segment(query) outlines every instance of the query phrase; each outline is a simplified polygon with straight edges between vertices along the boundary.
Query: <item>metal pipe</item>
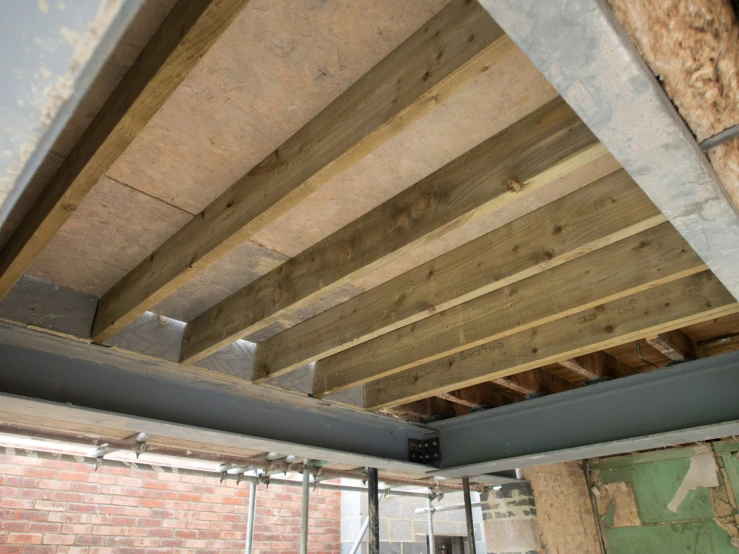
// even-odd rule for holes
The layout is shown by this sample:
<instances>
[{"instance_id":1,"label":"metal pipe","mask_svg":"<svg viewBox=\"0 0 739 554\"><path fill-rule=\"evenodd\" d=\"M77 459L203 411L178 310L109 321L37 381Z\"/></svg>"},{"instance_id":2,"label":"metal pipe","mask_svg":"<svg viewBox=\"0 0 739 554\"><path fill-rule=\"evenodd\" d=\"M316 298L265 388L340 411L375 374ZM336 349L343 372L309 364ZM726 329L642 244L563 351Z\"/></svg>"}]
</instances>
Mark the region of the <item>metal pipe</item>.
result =
<instances>
[{"instance_id":1,"label":"metal pipe","mask_svg":"<svg viewBox=\"0 0 739 554\"><path fill-rule=\"evenodd\" d=\"M465 509L465 504L457 504L455 505L446 505L438 506L430 508L426 507L422 508L416 508L415 513L421 514L426 513L430 510L434 512L452 511ZM472 502L471 507L480 507L487 506L487 503L478 502L473 504Z\"/></svg>"},{"instance_id":2,"label":"metal pipe","mask_svg":"<svg viewBox=\"0 0 739 554\"><path fill-rule=\"evenodd\" d=\"M469 554L476 554L476 547L474 529L474 524L472 510L472 506L470 488L469 477L463 477L462 481L463 485L463 489L464 505L466 520L468 544L469 546Z\"/></svg>"},{"instance_id":3,"label":"metal pipe","mask_svg":"<svg viewBox=\"0 0 739 554\"><path fill-rule=\"evenodd\" d=\"M246 540L246 545L245 554L252 554L254 527L256 500L257 483L253 481L249 481L249 510L247 523Z\"/></svg>"},{"instance_id":4,"label":"metal pipe","mask_svg":"<svg viewBox=\"0 0 739 554\"><path fill-rule=\"evenodd\" d=\"M260 458L243 458L227 456L205 451L147 443L146 453L163 455L192 460L216 461L228 466L260 469L274 473L290 471L291 466L290 462ZM45 440L56 440L80 446L100 447L101 444L107 444L111 453L115 451L136 451L141 447L136 439L138 434L124 440L116 439L90 439L73 432L38 430L28 426L12 423L0 422L0 432ZM462 491L462 484L436 479L417 479L398 477L381 479L388 486L411 486L426 487L443 492ZM366 475L362 469L354 470L343 470L323 469L320 476L325 479L351 478L366 481ZM484 492L484 485L473 487L480 492ZM292 467L296 468L297 464L293 462Z\"/></svg>"},{"instance_id":5,"label":"metal pipe","mask_svg":"<svg viewBox=\"0 0 739 554\"><path fill-rule=\"evenodd\" d=\"M354 542L351 550L349 554L356 554L356 553L361 545L364 536L369 526L369 516L364 519L363 524L359 531L358 535ZM381 502L384 496L380 495L378 503Z\"/></svg>"},{"instance_id":6,"label":"metal pipe","mask_svg":"<svg viewBox=\"0 0 739 554\"><path fill-rule=\"evenodd\" d=\"M301 524L300 547L300 554L308 554L308 529L309 501L310 487L310 469L309 460L305 459L303 463L303 477L302 484L301 507Z\"/></svg>"},{"instance_id":7,"label":"metal pipe","mask_svg":"<svg viewBox=\"0 0 739 554\"><path fill-rule=\"evenodd\" d=\"M379 500L378 496L379 488L378 472L376 468L368 468L368 479L367 484L368 504L369 538L369 543L368 547L369 554L379 554L380 549L379 528Z\"/></svg>"},{"instance_id":8,"label":"metal pipe","mask_svg":"<svg viewBox=\"0 0 739 554\"><path fill-rule=\"evenodd\" d=\"M432 498L428 498L427 502L428 518L428 554L435 554L434 528L433 527L433 517L434 509L432 505Z\"/></svg>"}]
</instances>

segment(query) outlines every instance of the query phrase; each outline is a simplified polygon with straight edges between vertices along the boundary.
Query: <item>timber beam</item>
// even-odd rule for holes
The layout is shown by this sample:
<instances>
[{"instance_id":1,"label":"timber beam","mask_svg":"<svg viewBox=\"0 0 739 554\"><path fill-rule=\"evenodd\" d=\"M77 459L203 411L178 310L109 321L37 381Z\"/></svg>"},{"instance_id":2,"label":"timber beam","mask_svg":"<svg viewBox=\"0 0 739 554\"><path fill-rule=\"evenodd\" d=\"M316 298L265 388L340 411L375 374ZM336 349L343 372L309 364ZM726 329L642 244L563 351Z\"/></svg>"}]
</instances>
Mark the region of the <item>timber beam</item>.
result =
<instances>
[{"instance_id":1,"label":"timber beam","mask_svg":"<svg viewBox=\"0 0 739 554\"><path fill-rule=\"evenodd\" d=\"M463 362L474 364L477 358L483 359L492 351L504 348L506 338L526 330L633 294L705 270L705 265L671 226L666 223L562 265L427 318L320 361L315 365L313 395L320 396L386 377L453 355Z\"/></svg>"},{"instance_id":2,"label":"timber beam","mask_svg":"<svg viewBox=\"0 0 739 554\"><path fill-rule=\"evenodd\" d=\"M479 354L469 355L470 350L430 362L377 380L365 385L365 408L373 409L411 401L454 389L511 375L561 360L580 356L632 341L644 336L667 331L739 311L739 304L708 270L602 304L478 347Z\"/></svg>"},{"instance_id":3,"label":"timber beam","mask_svg":"<svg viewBox=\"0 0 739 554\"><path fill-rule=\"evenodd\" d=\"M63 164L53 177L0 254L0 300L6 295L61 227L72 215L87 194L98 182L187 76L218 38L242 11L248 0L179 0L93 120Z\"/></svg>"},{"instance_id":4,"label":"timber beam","mask_svg":"<svg viewBox=\"0 0 739 554\"><path fill-rule=\"evenodd\" d=\"M485 216L525 197L538 194L540 190L557 179L603 156L606 152L564 102L556 98L420 181L212 307L188 323L183 340L182 362L194 363L236 340L247 336L302 308L381 266L404 257L409 252L433 241L474 219ZM256 379L267 379L262 366L256 366ZM512 179L520 183L519 187L509 186Z\"/></svg>"},{"instance_id":5,"label":"timber beam","mask_svg":"<svg viewBox=\"0 0 739 554\"><path fill-rule=\"evenodd\" d=\"M699 357L697 347L693 340L679 330L675 330L645 338L647 343L673 362L682 362Z\"/></svg>"},{"instance_id":6,"label":"timber beam","mask_svg":"<svg viewBox=\"0 0 739 554\"><path fill-rule=\"evenodd\" d=\"M343 351L377 337L554 267L665 222L664 217L624 171L617 171L571 194L565 196L468 243L278 334L257 346L255 364L260 375L275 376Z\"/></svg>"},{"instance_id":7,"label":"timber beam","mask_svg":"<svg viewBox=\"0 0 739 554\"><path fill-rule=\"evenodd\" d=\"M384 144L481 73L492 68L515 47L477 2L453 0L450 4L379 63L288 140L240 179L108 291L101 299L92 334L94 341L101 343L128 324L296 205L310 194Z\"/></svg>"},{"instance_id":8,"label":"timber beam","mask_svg":"<svg viewBox=\"0 0 739 554\"><path fill-rule=\"evenodd\" d=\"M588 382L632 375L636 373L634 369L607 353L602 351L587 354L587 355L558 362L563 367L583 378Z\"/></svg>"}]
</instances>

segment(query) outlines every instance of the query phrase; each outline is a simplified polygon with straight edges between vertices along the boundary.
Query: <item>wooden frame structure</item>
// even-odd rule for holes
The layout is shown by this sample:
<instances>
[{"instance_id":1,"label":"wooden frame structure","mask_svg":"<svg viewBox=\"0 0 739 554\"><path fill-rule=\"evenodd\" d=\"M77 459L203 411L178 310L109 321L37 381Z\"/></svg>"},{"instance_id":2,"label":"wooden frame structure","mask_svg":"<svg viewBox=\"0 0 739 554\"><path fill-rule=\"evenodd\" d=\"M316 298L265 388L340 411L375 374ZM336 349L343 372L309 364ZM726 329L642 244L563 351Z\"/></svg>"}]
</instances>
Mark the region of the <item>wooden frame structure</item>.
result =
<instances>
[{"instance_id":1,"label":"wooden frame structure","mask_svg":"<svg viewBox=\"0 0 739 554\"><path fill-rule=\"evenodd\" d=\"M436 169L217 302L179 328L179 361L189 371L209 373L199 365L204 359L305 310L386 267L400 264L422 248L433 248L495 214L511 212L509 219L457 242L338 303L314 311L267 338L243 348L253 354L250 371L228 377L233 386L269 385L287 388L292 376L307 377L310 396L351 403L398 418L417 420L452 417L573 389L735 349L739 343L739 303L693 248L694 236L684 237L629 174L611 160L609 150L564 99L556 95L469 150ZM291 136L137 264L99 298L87 339L94 344L106 343L191 280L206 271L331 181L372 156L477 79L520 51L477 1L453 0ZM13 288L89 193L247 5L247 0L178 1L0 252L0 295L12 302ZM607 167L593 178L586 172L597 163ZM14 323L31 324L20 314Z\"/></svg>"}]
</instances>

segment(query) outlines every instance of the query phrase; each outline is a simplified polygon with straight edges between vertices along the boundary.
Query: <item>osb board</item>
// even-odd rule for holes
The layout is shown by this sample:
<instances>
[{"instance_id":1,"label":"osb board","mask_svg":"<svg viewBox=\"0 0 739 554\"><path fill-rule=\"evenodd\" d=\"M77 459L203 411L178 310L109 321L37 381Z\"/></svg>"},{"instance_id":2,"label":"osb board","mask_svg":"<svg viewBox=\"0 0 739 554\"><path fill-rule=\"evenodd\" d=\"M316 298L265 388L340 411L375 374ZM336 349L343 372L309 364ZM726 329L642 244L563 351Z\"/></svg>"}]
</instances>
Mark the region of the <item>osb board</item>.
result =
<instances>
[{"instance_id":1,"label":"osb board","mask_svg":"<svg viewBox=\"0 0 739 554\"><path fill-rule=\"evenodd\" d=\"M732 0L665 0L658 2L647 0L609 0L616 15L648 64L661 81L667 93L699 141L703 140L739 123L739 25ZM739 207L739 179L736 172L739 167L739 141L735 140L714 150L710 155L713 165L735 204Z\"/></svg>"},{"instance_id":2,"label":"osb board","mask_svg":"<svg viewBox=\"0 0 739 554\"><path fill-rule=\"evenodd\" d=\"M0 249L7 241L28 212L44 188L127 71L143 49L175 3L175 0L150 0L145 2L104 65L51 149L15 206L0 229Z\"/></svg>"}]
</instances>

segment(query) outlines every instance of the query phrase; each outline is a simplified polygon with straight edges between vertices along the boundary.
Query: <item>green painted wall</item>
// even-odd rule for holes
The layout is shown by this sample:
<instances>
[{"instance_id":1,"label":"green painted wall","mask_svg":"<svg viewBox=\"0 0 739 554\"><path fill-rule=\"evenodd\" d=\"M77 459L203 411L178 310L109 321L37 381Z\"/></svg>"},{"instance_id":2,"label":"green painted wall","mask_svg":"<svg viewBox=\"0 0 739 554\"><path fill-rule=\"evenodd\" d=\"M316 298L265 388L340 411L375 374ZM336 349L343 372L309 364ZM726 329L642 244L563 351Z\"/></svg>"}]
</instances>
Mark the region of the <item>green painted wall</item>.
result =
<instances>
[{"instance_id":1,"label":"green painted wall","mask_svg":"<svg viewBox=\"0 0 739 554\"><path fill-rule=\"evenodd\" d=\"M731 534L717 523L710 489L700 486L690 491L674 513L667 507L675 497L691 466L691 458L700 451L693 448L682 448L604 460L589 465L590 476L595 490L594 497L599 506L599 519L608 554L737 554L739 549L732 545ZM713 453L714 461L719 457L733 467L727 474L739 473L739 461L734 453ZM729 483L719 485L731 488ZM703 455L708 455L704 446Z\"/></svg>"}]
</instances>

